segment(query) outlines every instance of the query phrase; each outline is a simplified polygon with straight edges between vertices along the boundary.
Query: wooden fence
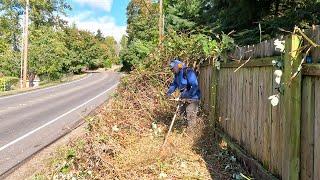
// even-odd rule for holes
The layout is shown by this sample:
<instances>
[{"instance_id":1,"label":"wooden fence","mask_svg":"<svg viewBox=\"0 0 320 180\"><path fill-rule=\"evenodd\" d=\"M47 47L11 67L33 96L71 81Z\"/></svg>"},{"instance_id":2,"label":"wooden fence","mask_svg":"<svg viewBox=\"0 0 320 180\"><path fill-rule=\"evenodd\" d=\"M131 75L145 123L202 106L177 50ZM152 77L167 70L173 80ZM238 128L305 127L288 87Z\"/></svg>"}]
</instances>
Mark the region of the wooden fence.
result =
<instances>
[{"instance_id":1,"label":"wooden fence","mask_svg":"<svg viewBox=\"0 0 320 180\"><path fill-rule=\"evenodd\" d=\"M320 104L320 94L316 91L320 89L320 64L304 64L302 71L295 79L291 81L292 74L296 71L300 63L301 57L297 50L301 45L302 38L295 35L286 38L286 53L284 56L284 73L282 77L282 82L284 82L284 92L280 96L280 102L278 106L273 107L268 99L268 97L278 92L274 80L274 67L271 61L278 58L278 53L272 51L271 41L262 43L271 45L268 47L260 45L253 46L254 58L241 68L234 72L244 61L238 62L226 62L221 64L220 70L218 70L211 64L204 64L200 69L200 87L202 91L202 101L205 109L210 112L212 118L223 132L227 134L249 154L262 164L264 168L268 170L276 176L282 179L320 179L320 138ZM313 50L311 54L315 57L320 54L318 50ZM312 32L319 32L319 26L317 30L312 30ZM309 37L320 37L315 35ZM261 50L262 47L268 50ZM319 38L314 40L319 41Z\"/></svg>"}]
</instances>

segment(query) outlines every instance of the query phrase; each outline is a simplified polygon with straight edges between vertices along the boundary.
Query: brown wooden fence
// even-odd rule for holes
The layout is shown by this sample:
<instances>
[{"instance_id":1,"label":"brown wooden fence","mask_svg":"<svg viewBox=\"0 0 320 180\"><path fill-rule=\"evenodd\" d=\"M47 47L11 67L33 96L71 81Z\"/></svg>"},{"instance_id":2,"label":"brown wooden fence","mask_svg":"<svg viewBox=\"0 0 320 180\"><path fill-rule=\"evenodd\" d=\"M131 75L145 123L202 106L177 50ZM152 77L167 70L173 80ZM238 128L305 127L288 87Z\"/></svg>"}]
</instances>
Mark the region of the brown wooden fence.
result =
<instances>
[{"instance_id":1,"label":"brown wooden fence","mask_svg":"<svg viewBox=\"0 0 320 180\"><path fill-rule=\"evenodd\" d=\"M275 69L272 64L272 60L276 59L275 53L264 53L274 57L262 58L255 58L238 70L234 72L244 61L240 62L230 62L222 63L219 71L213 65L209 64L203 65L200 69L200 87L202 91L202 101L206 110L210 112L218 127L231 137L235 143L239 144L246 152L262 164L265 168L278 177L285 179L320 179L320 90L320 71L320 65L316 64L312 64L304 65L303 70L293 81L290 81L291 76L296 71L301 59L301 54L296 53L302 38L295 36L286 38L286 51L288 52L284 57L284 74L281 82L285 82L284 93L280 95L280 102L278 106L273 107L268 99L268 97L276 93L273 73ZM318 54L317 50L313 50L312 54ZM262 46L254 46L260 50ZM320 32L319 29L312 32ZM265 44L273 44L269 42Z\"/></svg>"},{"instance_id":2,"label":"brown wooden fence","mask_svg":"<svg viewBox=\"0 0 320 180\"><path fill-rule=\"evenodd\" d=\"M303 76L302 83L302 103L301 134L301 177L304 179L320 179L320 91L319 93L320 87L320 76L307 73ZM306 66L305 68L311 68Z\"/></svg>"}]
</instances>

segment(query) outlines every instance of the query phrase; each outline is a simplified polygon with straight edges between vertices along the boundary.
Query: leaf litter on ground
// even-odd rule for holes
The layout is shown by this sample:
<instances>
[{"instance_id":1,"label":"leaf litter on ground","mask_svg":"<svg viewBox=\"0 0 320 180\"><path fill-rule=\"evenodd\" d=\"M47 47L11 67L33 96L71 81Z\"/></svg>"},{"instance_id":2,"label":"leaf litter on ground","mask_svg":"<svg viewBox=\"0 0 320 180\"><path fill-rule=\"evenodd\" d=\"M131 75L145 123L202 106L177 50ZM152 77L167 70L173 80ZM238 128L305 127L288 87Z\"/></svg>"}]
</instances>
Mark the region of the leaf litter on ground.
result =
<instances>
[{"instance_id":1,"label":"leaf litter on ground","mask_svg":"<svg viewBox=\"0 0 320 180\"><path fill-rule=\"evenodd\" d=\"M239 179L243 179L244 174L249 175L241 166L233 154L229 152L223 143L215 139L208 129L203 125L195 132L192 132L197 135L192 137L184 132L185 127L183 118L179 117L166 146L164 150L160 150L166 133L175 109L175 104L165 99L164 92L169 80L169 73L160 73L152 71L140 71L136 70L123 78L112 99L101 107L96 115L87 119L87 127L85 135L71 142L65 147L63 147L52 157L47 169L40 170L35 177L41 176L50 179ZM203 116L201 122L205 122L205 116Z\"/></svg>"}]
</instances>

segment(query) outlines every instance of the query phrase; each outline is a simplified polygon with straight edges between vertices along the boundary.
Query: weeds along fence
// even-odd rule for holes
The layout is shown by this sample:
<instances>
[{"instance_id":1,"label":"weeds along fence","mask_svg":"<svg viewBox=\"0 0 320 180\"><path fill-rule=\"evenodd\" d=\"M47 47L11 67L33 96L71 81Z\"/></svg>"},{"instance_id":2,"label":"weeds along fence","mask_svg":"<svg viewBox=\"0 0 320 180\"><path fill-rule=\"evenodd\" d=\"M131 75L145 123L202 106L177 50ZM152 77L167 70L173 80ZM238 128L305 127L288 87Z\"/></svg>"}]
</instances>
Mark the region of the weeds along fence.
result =
<instances>
[{"instance_id":1,"label":"weeds along fence","mask_svg":"<svg viewBox=\"0 0 320 180\"><path fill-rule=\"evenodd\" d=\"M301 37L296 35L285 37L285 53L282 57L275 49L274 44L275 39L269 40L256 45L240 47L228 56L228 60L221 62L219 71L212 63L201 64L199 79L202 92L202 102L204 109L210 113L211 124L228 136L266 169L277 177L284 179L320 179L320 93L316 90L320 90L320 66L319 62L320 48L314 48L310 54L311 60L308 64L304 64L301 72L291 81L292 76L297 70L303 55L299 50L303 46L309 43ZM275 68L272 61L281 58L283 59L283 70L282 81L283 85L280 95L280 103L276 106L272 106L268 97L278 93L274 75ZM320 30L318 25L312 29L305 31L306 35L315 42L320 44ZM242 61L233 61L240 58Z\"/></svg>"}]
</instances>

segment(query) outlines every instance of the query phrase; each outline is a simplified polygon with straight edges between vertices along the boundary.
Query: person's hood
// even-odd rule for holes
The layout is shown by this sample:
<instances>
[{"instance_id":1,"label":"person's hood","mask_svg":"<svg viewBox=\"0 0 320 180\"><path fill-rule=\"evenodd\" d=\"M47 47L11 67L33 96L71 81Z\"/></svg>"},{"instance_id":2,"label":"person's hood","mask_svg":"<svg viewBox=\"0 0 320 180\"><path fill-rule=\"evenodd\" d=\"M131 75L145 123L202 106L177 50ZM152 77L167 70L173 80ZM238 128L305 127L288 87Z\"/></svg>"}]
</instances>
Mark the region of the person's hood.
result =
<instances>
[{"instance_id":1,"label":"person's hood","mask_svg":"<svg viewBox=\"0 0 320 180\"><path fill-rule=\"evenodd\" d=\"M172 68L177 69L175 68L179 69L177 68L181 69L185 67L185 64L182 62L178 60L173 60L170 64L171 69L174 69Z\"/></svg>"}]
</instances>

